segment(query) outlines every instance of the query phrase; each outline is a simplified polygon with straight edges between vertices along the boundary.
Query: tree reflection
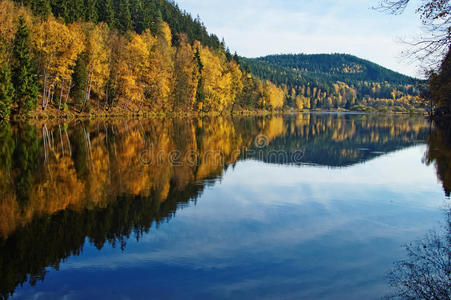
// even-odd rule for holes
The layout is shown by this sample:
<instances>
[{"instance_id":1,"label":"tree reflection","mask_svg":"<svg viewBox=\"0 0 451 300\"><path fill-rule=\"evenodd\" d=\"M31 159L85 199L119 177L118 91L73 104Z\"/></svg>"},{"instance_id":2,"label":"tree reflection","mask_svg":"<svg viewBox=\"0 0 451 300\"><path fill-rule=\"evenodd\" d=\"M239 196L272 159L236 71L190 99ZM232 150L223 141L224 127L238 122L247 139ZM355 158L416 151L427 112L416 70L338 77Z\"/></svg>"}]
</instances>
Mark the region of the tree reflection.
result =
<instances>
[{"instance_id":1,"label":"tree reflection","mask_svg":"<svg viewBox=\"0 0 451 300\"><path fill-rule=\"evenodd\" d=\"M330 166L347 166L370 159L380 154L365 155L357 149L362 147L388 152L412 145L426 136L427 124L421 120L399 116L375 117L371 116L307 115L288 117L222 118L215 117L174 119L83 121L70 123L0 124L0 297L12 294L17 286L27 282L31 284L44 279L48 267L58 268L61 261L73 255L79 255L87 240L100 250L107 244L124 248L128 239L135 236L138 240L151 228L171 219L180 207L196 201L206 186L221 178L225 170L239 160L250 157L277 164L292 163L270 154L272 150L285 150L288 154L300 149L307 149L306 157L309 162ZM265 147L260 149L264 155L260 157L245 156L255 149L255 137L265 135ZM143 154L149 163L143 163ZM220 159L213 157L219 153Z\"/></svg>"},{"instance_id":2,"label":"tree reflection","mask_svg":"<svg viewBox=\"0 0 451 300\"><path fill-rule=\"evenodd\" d=\"M438 178L439 178L443 185L444 190L447 197L451 196L450 195L451 189L451 126L449 126L448 122L438 122L428 138L428 147L427 151L425 155L425 160L427 164L434 164L436 168Z\"/></svg>"},{"instance_id":3,"label":"tree reflection","mask_svg":"<svg viewBox=\"0 0 451 300\"><path fill-rule=\"evenodd\" d=\"M388 298L413 299L451 299L451 210L447 210L447 221L443 233L431 232L422 240L411 243L405 246L407 253L407 258L396 263L394 269L389 273L388 277L390 284L395 290L395 294Z\"/></svg>"}]
</instances>

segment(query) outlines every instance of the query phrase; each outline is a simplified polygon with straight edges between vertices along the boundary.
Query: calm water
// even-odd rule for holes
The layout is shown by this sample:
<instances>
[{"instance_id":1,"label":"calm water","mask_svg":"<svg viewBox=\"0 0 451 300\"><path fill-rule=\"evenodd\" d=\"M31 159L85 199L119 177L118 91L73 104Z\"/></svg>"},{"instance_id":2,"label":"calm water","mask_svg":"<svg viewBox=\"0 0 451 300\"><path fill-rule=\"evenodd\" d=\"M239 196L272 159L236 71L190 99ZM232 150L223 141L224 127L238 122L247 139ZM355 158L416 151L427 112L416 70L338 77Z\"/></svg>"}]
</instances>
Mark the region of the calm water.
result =
<instances>
[{"instance_id":1,"label":"calm water","mask_svg":"<svg viewBox=\"0 0 451 300\"><path fill-rule=\"evenodd\" d=\"M135 120L1 125L0 131L0 295L18 299L105 299L224 299L274 298L283 299L317 298L336 299L377 299L395 291L389 285L387 275L396 262L407 257L403 245L423 238L431 230L442 230L449 201L446 196L449 178L446 162L450 152L441 135L432 130L427 122L418 117L345 114L304 114L284 117Z\"/></svg>"}]
</instances>

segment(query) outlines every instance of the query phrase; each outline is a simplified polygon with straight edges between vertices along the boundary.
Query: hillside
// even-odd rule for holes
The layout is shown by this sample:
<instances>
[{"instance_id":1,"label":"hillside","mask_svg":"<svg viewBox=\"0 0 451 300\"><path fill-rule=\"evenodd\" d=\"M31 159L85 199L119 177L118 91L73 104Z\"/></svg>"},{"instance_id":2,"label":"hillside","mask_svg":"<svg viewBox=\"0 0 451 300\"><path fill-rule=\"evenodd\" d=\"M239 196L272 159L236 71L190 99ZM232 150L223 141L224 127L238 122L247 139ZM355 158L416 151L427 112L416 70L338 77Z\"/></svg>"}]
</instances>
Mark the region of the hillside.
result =
<instances>
[{"instance_id":1,"label":"hillside","mask_svg":"<svg viewBox=\"0 0 451 300\"><path fill-rule=\"evenodd\" d=\"M288 54L286 55L272 55L253 59L241 58L241 62L249 69L251 73L264 80L269 80L284 88L290 96L286 103L290 106L300 106L311 108L342 108L358 110L367 107L371 107L379 110L389 107L402 111L414 108L418 108L422 105L418 100L421 81L390 70L369 61L348 54L318 54L314 55L300 54Z\"/></svg>"},{"instance_id":2,"label":"hillside","mask_svg":"<svg viewBox=\"0 0 451 300\"><path fill-rule=\"evenodd\" d=\"M418 81L350 55L277 55L253 59L240 58L236 55L232 56L224 41L220 42L216 35L210 34L199 19L180 9L175 2L164 0L32 0L18 1L0 0L0 9L9 13L0 15L0 81L6 83L0 86L0 119L28 116L43 117L58 115L178 113L222 113L236 111L298 109L343 109L361 111L370 110L408 112L421 109L423 105L419 100Z\"/></svg>"},{"instance_id":3,"label":"hillside","mask_svg":"<svg viewBox=\"0 0 451 300\"><path fill-rule=\"evenodd\" d=\"M232 56L225 45L213 34L209 34L199 18L193 19L190 14L179 9L175 3L167 0L61 0L57 1L43 0L10 1L0 0L0 10L9 14L0 14L0 82L5 83L0 86L0 119L63 116L152 114L161 113L229 113L235 110L282 110L286 96L280 88L268 81L263 81L250 75L239 65L237 56Z\"/></svg>"},{"instance_id":4,"label":"hillside","mask_svg":"<svg viewBox=\"0 0 451 300\"><path fill-rule=\"evenodd\" d=\"M393 71L376 64L367 60L362 59L352 55L344 54L291 54L287 55L272 55L256 59L271 64L282 66L314 76L316 75L325 76L332 79L344 81L367 81L382 82L387 81L392 83L405 84L411 84L416 83L416 79L407 76Z\"/></svg>"},{"instance_id":5,"label":"hillside","mask_svg":"<svg viewBox=\"0 0 451 300\"><path fill-rule=\"evenodd\" d=\"M133 30L140 34L146 29L150 29L153 35L158 33L158 23L165 22L170 26L174 39L176 39L178 34L182 33L186 34L190 42L197 40L206 46L217 48L221 46L219 39L216 35L208 33L206 28L199 18L194 19L188 12L181 10L175 2L164 0L62 0L55 1L47 0L27 0L23 1L16 0L16 2L29 7L36 15L40 15L46 18L52 15L57 18L61 18L66 23L72 23L78 21L82 21L95 23L102 22L108 24L110 28L114 28L124 32L128 30Z\"/></svg>"}]
</instances>

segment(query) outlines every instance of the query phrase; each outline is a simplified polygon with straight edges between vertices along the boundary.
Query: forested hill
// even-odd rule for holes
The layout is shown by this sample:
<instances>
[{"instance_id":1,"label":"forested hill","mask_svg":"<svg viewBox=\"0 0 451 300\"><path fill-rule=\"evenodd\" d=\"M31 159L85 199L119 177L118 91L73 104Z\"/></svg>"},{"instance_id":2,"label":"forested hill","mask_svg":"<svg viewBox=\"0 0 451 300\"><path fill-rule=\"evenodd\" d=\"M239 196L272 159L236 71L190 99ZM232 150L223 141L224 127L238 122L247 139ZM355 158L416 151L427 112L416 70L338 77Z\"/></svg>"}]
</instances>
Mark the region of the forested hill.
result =
<instances>
[{"instance_id":1,"label":"forested hill","mask_svg":"<svg viewBox=\"0 0 451 300\"><path fill-rule=\"evenodd\" d=\"M63 20L67 23L72 23L76 21L82 21L95 23L102 22L107 23L110 28L115 28L123 32L130 30L140 33L149 28L154 35L158 32L158 23L166 22L171 29L174 39L177 39L177 34L182 33L186 34L190 42L197 40L206 46L218 48L221 44L217 36L213 34L209 34L206 28L199 18L194 19L188 12L181 10L175 2L164 0L59 0L55 1L49 0L15 0L21 4L30 7L35 14L45 17L52 15Z\"/></svg>"},{"instance_id":2,"label":"forested hill","mask_svg":"<svg viewBox=\"0 0 451 300\"><path fill-rule=\"evenodd\" d=\"M364 110L370 109L410 112L422 107L416 80L390 71L374 64L349 56L338 55L326 56L291 55L249 59L232 56L223 41L213 34L209 34L200 20L181 10L174 2L166 0L20 0L0 0L0 10L9 13L0 15L0 100L0 119L21 116L43 116L67 114L88 114L205 113L222 113L240 110L281 110L286 108L307 109L335 109Z\"/></svg>"},{"instance_id":3,"label":"forested hill","mask_svg":"<svg viewBox=\"0 0 451 300\"><path fill-rule=\"evenodd\" d=\"M103 115L163 113L224 113L236 110L280 110L284 108L285 95L281 89L269 81L263 81L249 74L240 66L238 56L232 56L225 45L215 34L209 34L200 20L183 11L173 2L166 0L24 0L20 1L0 0L0 11L9 13L0 14L0 106L0 120L26 116L45 117L60 115Z\"/></svg>"},{"instance_id":4,"label":"forested hill","mask_svg":"<svg viewBox=\"0 0 451 300\"><path fill-rule=\"evenodd\" d=\"M392 110L403 111L421 107L419 99L421 81L417 79L398 73L366 60L348 54L318 54L314 55L300 54L287 54L285 55L273 55L256 58L241 58L241 62L255 75L264 80L269 80L282 87L289 96L287 102L288 106L301 106L309 108L342 108L358 110L363 107L370 107L380 109L390 108Z\"/></svg>"},{"instance_id":5,"label":"forested hill","mask_svg":"<svg viewBox=\"0 0 451 300\"><path fill-rule=\"evenodd\" d=\"M288 54L286 55L272 55L255 59L258 61L266 62L271 64L290 68L294 70L314 76L315 75L327 76L334 79L344 81L369 81L382 82L386 81L399 84L412 84L418 80L388 69L367 60L362 59L352 55L344 54Z\"/></svg>"}]
</instances>

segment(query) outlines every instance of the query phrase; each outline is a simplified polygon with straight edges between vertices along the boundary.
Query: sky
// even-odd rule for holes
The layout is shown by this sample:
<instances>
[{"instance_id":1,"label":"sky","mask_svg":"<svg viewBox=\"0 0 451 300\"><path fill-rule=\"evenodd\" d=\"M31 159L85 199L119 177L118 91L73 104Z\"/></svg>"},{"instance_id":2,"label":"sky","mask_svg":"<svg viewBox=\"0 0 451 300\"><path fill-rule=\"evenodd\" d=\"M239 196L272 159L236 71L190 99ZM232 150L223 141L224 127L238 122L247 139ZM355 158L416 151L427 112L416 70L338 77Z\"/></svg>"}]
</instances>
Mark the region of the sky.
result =
<instances>
[{"instance_id":1,"label":"sky","mask_svg":"<svg viewBox=\"0 0 451 300\"><path fill-rule=\"evenodd\" d=\"M177 0L179 7L195 16L199 15L210 33L216 34L220 39L224 38L231 51L247 57L257 57L271 54L294 53L346 53L370 60L383 66L402 73L417 77L423 77L417 62L403 56L402 51L408 49L408 45L402 42L418 36L421 32L421 23L415 12L415 1L408 8L404 14L395 16L377 11L371 8L377 5L378 0L232 0L225 1L214 0Z\"/></svg>"}]
</instances>

